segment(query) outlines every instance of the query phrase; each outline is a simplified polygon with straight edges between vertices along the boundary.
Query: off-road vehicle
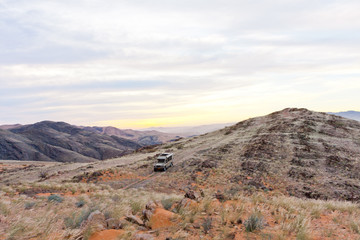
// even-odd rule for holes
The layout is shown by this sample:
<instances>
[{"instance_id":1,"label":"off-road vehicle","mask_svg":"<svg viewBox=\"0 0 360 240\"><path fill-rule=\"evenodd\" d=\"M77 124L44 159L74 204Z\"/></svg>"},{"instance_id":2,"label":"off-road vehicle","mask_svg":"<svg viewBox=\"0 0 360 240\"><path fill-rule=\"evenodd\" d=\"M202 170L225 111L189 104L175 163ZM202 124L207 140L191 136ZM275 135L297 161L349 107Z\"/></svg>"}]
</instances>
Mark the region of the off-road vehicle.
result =
<instances>
[{"instance_id":1,"label":"off-road vehicle","mask_svg":"<svg viewBox=\"0 0 360 240\"><path fill-rule=\"evenodd\" d=\"M154 171L158 171L158 170L162 171L166 171L169 167L173 166L173 154L171 153L161 153L157 158L157 162L154 166Z\"/></svg>"}]
</instances>

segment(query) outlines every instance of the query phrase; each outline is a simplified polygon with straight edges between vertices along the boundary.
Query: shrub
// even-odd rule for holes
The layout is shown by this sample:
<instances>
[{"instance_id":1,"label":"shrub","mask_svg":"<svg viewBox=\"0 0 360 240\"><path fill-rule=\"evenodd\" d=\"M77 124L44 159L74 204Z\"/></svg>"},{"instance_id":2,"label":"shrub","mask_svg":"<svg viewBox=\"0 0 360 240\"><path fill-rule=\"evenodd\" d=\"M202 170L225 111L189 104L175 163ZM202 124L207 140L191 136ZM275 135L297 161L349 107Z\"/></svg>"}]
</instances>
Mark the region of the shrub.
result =
<instances>
[{"instance_id":1,"label":"shrub","mask_svg":"<svg viewBox=\"0 0 360 240\"><path fill-rule=\"evenodd\" d=\"M25 209L28 210L32 208L33 208L33 206L37 203L33 202L26 202L24 206Z\"/></svg>"},{"instance_id":2,"label":"shrub","mask_svg":"<svg viewBox=\"0 0 360 240\"><path fill-rule=\"evenodd\" d=\"M76 205L75 203L76 207L80 208L84 206L86 204L85 200L81 199L77 202L76 201Z\"/></svg>"},{"instance_id":3,"label":"shrub","mask_svg":"<svg viewBox=\"0 0 360 240\"><path fill-rule=\"evenodd\" d=\"M67 228L75 229L80 227L82 223L83 222L88 219L89 215L94 211L91 209L87 209L89 210L82 210L80 213L80 214L73 213L71 217L67 217L64 219L64 223Z\"/></svg>"},{"instance_id":4,"label":"shrub","mask_svg":"<svg viewBox=\"0 0 360 240\"><path fill-rule=\"evenodd\" d=\"M167 198L169 199L165 199L161 200L162 206L163 204L164 209L169 210L170 210L173 205L173 204L175 200L172 198Z\"/></svg>"},{"instance_id":5,"label":"shrub","mask_svg":"<svg viewBox=\"0 0 360 240\"><path fill-rule=\"evenodd\" d=\"M46 199L50 202L56 202L60 203L63 202L64 199L62 199L64 198L56 194L52 194L54 195L51 195Z\"/></svg>"},{"instance_id":6,"label":"shrub","mask_svg":"<svg viewBox=\"0 0 360 240\"><path fill-rule=\"evenodd\" d=\"M8 208L4 203L0 202L0 214L4 215L5 216L9 215L10 214L10 210Z\"/></svg>"},{"instance_id":7,"label":"shrub","mask_svg":"<svg viewBox=\"0 0 360 240\"><path fill-rule=\"evenodd\" d=\"M204 221L202 225L205 235L206 234L209 232L212 227L212 219L209 217L207 217Z\"/></svg>"},{"instance_id":8,"label":"shrub","mask_svg":"<svg viewBox=\"0 0 360 240\"><path fill-rule=\"evenodd\" d=\"M48 172L44 170L41 170L39 174L39 177L42 179L46 179L48 176Z\"/></svg>"},{"instance_id":9,"label":"shrub","mask_svg":"<svg viewBox=\"0 0 360 240\"><path fill-rule=\"evenodd\" d=\"M142 206L140 202L135 201L131 201L130 204L132 211L133 214L136 214L142 210Z\"/></svg>"},{"instance_id":10,"label":"shrub","mask_svg":"<svg viewBox=\"0 0 360 240\"><path fill-rule=\"evenodd\" d=\"M253 213L244 223L246 232L252 232L256 230L261 230L264 226L264 220L260 213Z\"/></svg>"}]
</instances>

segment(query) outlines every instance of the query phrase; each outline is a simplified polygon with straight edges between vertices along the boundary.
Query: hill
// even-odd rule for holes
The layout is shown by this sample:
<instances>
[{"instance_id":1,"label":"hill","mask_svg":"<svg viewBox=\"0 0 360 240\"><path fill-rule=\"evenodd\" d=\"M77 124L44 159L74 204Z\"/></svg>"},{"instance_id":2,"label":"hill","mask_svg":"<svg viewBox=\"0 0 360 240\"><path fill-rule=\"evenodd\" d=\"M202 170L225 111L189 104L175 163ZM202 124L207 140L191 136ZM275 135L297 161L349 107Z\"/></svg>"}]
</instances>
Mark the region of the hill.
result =
<instances>
[{"instance_id":1,"label":"hill","mask_svg":"<svg viewBox=\"0 0 360 240\"><path fill-rule=\"evenodd\" d=\"M163 145L154 150L158 153L166 151L173 152L175 157L175 167L171 169L165 174L147 180L138 186L149 187L157 191L168 191L175 188L180 190L190 186L207 187L223 191L233 191L245 188L254 189L277 190L285 194L300 197L319 199L332 199L356 201L360 201L360 170L360 122L324 113L311 111L304 109L294 109L290 108L261 117L246 120L220 130L203 135ZM132 166L128 171L138 175L145 176L152 173L152 165L154 157Z\"/></svg>"},{"instance_id":2,"label":"hill","mask_svg":"<svg viewBox=\"0 0 360 240\"><path fill-rule=\"evenodd\" d=\"M9 125L0 125L0 129L4 130L8 130L14 128L22 126L21 124L13 124Z\"/></svg>"},{"instance_id":3,"label":"hill","mask_svg":"<svg viewBox=\"0 0 360 240\"><path fill-rule=\"evenodd\" d=\"M111 136L115 136L134 141L143 146L153 145L160 144L174 140L179 139L179 138L184 136L185 135L181 135L169 133L165 133L153 130L147 131L140 131L129 129L120 129L113 127L83 127L83 129L95 132L96 133Z\"/></svg>"},{"instance_id":4,"label":"hill","mask_svg":"<svg viewBox=\"0 0 360 240\"><path fill-rule=\"evenodd\" d=\"M6 130L0 130L0 159L19 160L57 161L64 162L86 162L117 157L127 154L141 147L138 143L120 137L103 135L82 129L63 122L58 122L44 121L35 124L20 126Z\"/></svg>"}]
</instances>

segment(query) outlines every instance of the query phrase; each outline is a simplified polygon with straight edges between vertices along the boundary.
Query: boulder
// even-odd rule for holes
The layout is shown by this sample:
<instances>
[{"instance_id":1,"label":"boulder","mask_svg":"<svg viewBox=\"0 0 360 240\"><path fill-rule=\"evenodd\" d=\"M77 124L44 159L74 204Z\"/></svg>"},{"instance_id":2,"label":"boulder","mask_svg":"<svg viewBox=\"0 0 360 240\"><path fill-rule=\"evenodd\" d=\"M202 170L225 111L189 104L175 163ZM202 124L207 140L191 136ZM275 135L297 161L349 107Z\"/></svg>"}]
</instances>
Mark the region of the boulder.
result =
<instances>
[{"instance_id":1,"label":"boulder","mask_svg":"<svg viewBox=\"0 0 360 240\"><path fill-rule=\"evenodd\" d=\"M86 222L86 225L90 227L93 231L98 231L105 230L107 227L107 225L104 214L102 213L98 210L92 212L89 216Z\"/></svg>"},{"instance_id":2,"label":"boulder","mask_svg":"<svg viewBox=\"0 0 360 240\"><path fill-rule=\"evenodd\" d=\"M110 218L106 220L107 225L107 229L121 229L122 227L122 225L119 219L111 218Z\"/></svg>"},{"instance_id":3,"label":"boulder","mask_svg":"<svg viewBox=\"0 0 360 240\"><path fill-rule=\"evenodd\" d=\"M147 203L145 207L147 211L148 210L153 211L157 208L157 204L155 202L151 201Z\"/></svg>"},{"instance_id":4,"label":"boulder","mask_svg":"<svg viewBox=\"0 0 360 240\"><path fill-rule=\"evenodd\" d=\"M196 192L192 190L188 190L185 194L185 198L188 198L194 200L198 200L200 196L199 193Z\"/></svg>"},{"instance_id":5,"label":"boulder","mask_svg":"<svg viewBox=\"0 0 360 240\"><path fill-rule=\"evenodd\" d=\"M185 198L181 200L180 203L179 202L177 208L185 208L190 206L193 205L197 204L196 201L193 200L188 198Z\"/></svg>"},{"instance_id":6,"label":"boulder","mask_svg":"<svg viewBox=\"0 0 360 240\"><path fill-rule=\"evenodd\" d=\"M115 240L120 239L121 235L122 235L126 232L123 230L107 229L109 230L105 230L98 232L92 233L89 239L90 240L104 240L102 239L111 240ZM83 239L82 237L81 239Z\"/></svg>"},{"instance_id":7,"label":"boulder","mask_svg":"<svg viewBox=\"0 0 360 240\"><path fill-rule=\"evenodd\" d=\"M126 218L127 221L134 223L141 226L144 226L144 222L138 217L133 215L127 215Z\"/></svg>"},{"instance_id":8,"label":"boulder","mask_svg":"<svg viewBox=\"0 0 360 240\"><path fill-rule=\"evenodd\" d=\"M143 216L145 220L150 220L150 219L153 214L154 209L153 211L151 210L146 209L142 211Z\"/></svg>"},{"instance_id":9,"label":"boulder","mask_svg":"<svg viewBox=\"0 0 360 240\"><path fill-rule=\"evenodd\" d=\"M157 208L153 213L149 222L151 222L151 226L150 224L151 229L160 229L169 227L175 225L175 221L174 223L173 221L176 215L175 213L171 212L161 208Z\"/></svg>"}]
</instances>

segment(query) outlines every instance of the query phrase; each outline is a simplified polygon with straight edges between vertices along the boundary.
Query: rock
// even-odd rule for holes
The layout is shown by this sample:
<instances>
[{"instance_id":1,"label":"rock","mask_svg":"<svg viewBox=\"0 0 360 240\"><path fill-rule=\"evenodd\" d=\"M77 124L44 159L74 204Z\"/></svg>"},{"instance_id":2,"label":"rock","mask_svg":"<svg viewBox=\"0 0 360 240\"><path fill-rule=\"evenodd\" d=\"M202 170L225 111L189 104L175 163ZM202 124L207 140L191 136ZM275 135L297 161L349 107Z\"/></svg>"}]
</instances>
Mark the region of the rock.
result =
<instances>
[{"instance_id":1,"label":"rock","mask_svg":"<svg viewBox=\"0 0 360 240\"><path fill-rule=\"evenodd\" d=\"M289 170L288 174L290 177L298 179L308 179L312 178L316 175L313 170L308 168L293 167Z\"/></svg>"},{"instance_id":2,"label":"rock","mask_svg":"<svg viewBox=\"0 0 360 240\"><path fill-rule=\"evenodd\" d=\"M90 240L98 240L102 239L111 240L115 240L120 239L121 235L122 235L126 232L123 230L107 229L109 230L105 230L98 232L92 233L89 239ZM78 239L83 239L82 237L80 238L75 238Z\"/></svg>"},{"instance_id":3,"label":"rock","mask_svg":"<svg viewBox=\"0 0 360 240\"><path fill-rule=\"evenodd\" d=\"M104 214L102 213L98 210L92 212L89 216L86 222L86 225L90 227L93 231L98 231L105 230L107 227L107 225Z\"/></svg>"},{"instance_id":4,"label":"rock","mask_svg":"<svg viewBox=\"0 0 360 240\"><path fill-rule=\"evenodd\" d=\"M127 215L126 218L127 221L134 223L141 226L144 226L144 222L138 217L133 215Z\"/></svg>"},{"instance_id":5,"label":"rock","mask_svg":"<svg viewBox=\"0 0 360 240\"><path fill-rule=\"evenodd\" d=\"M178 202L178 207L176 208L185 208L193 204L197 204L196 203L195 201L188 198L185 198L181 200L179 204Z\"/></svg>"},{"instance_id":6,"label":"rock","mask_svg":"<svg viewBox=\"0 0 360 240\"><path fill-rule=\"evenodd\" d=\"M185 193L185 198L189 198L190 199L195 200L199 199L199 194L196 192L192 190L190 190Z\"/></svg>"},{"instance_id":7,"label":"rock","mask_svg":"<svg viewBox=\"0 0 360 240\"><path fill-rule=\"evenodd\" d=\"M214 161L210 160L206 160L201 163L201 168L215 168L217 167L217 163Z\"/></svg>"},{"instance_id":8,"label":"rock","mask_svg":"<svg viewBox=\"0 0 360 240\"><path fill-rule=\"evenodd\" d=\"M236 235L236 234L235 230L234 232L231 232L227 235L227 239L231 240L229 239L235 239Z\"/></svg>"},{"instance_id":9,"label":"rock","mask_svg":"<svg viewBox=\"0 0 360 240\"><path fill-rule=\"evenodd\" d=\"M153 211L145 209L145 210L142 211L143 216L145 220L150 220L150 219L153 214L154 209Z\"/></svg>"},{"instance_id":10,"label":"rock","mask_svg":"<svg viewBox=\"0 0 360 240\"><path fill-rule=\"evenodd\" d=\"M175 221L174 223L173 221L176 215L175 213L171 212L161 208L157 208L154 212L149 222L151 223L150 225L151 229L160 229L169 227L175 225Z\"/></svg>"},{"instance_id":11,"label":"rock","mask_svg":"<svg viewBox=\"0 0 360 240\"><path fill-rule=\"evenodd\" d=\"M199 223L195 223L192 225L194 229L200 229L200 224Z\"/></svg>"},{"instance_id":12,"label":"rock","mask_svg":"<svg viewBox=\"0 0 360 240\"><path fill-rule=\"evenodd\" d=\"M111 218L106 220L107 225L107 229L121 229L122 227L121 223L119 219Z\"/></svg>"},{"instance_id":13,"label":"rock","mask_svg":"<svg viewBox=\"0 0 360 240\"><path fill-rule=\"evenodd\" d=\"M133 239L136 240L154 240L154 237L150 234L138 233L137 235L136 233Z\"/></svg>"},{"instance_id":14,"label":"rock","mask_svg":"<svg viewBox=\"0 0 360 240\"><path fill-rule=\"evenodd\" d=\"M145 207L147 210L153 211L157 208L157 204L155 202L151 201L147 203Z\"/></svg>"}]
</instances>

